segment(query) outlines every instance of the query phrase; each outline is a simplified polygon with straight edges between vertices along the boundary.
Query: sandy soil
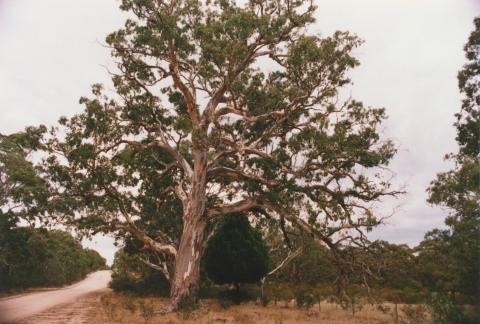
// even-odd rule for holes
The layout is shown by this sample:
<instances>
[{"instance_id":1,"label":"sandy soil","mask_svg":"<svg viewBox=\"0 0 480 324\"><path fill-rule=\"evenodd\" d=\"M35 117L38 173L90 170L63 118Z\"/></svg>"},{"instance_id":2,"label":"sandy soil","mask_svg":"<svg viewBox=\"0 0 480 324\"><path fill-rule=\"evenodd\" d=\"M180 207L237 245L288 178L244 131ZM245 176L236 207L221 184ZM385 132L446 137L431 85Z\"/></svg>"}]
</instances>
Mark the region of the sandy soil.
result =
<instances>
[{"instance_id":1,"label":"sandy soil","mask_svg":"<svg viewBox=\"0 0 480 324\"><path fill-rule=\"evenodd\" d=\"M15 324L84 324L89 322L90 314L94 311L98 304L101 296L110 291L111 290L106 288L85 295L77 299L73 302L56 306L34 315L15 322Z\"/></svg>"},{"instance_id":2,"label":"sandy soil","mask_svg":"<svg viewBox=\"0 0 480 324\"><path fill-rule=\"evenodd\" d=\"M0 322L19 322L20 320L24 323L82 323L84 310L88 310L88 305L93 306L100 295L108 292L107 287L111 275L110 271L99 271L89 275L86 279L75 284L64 288L53 290L24 294L0 299Z\"/></svg>"}]
</instances>

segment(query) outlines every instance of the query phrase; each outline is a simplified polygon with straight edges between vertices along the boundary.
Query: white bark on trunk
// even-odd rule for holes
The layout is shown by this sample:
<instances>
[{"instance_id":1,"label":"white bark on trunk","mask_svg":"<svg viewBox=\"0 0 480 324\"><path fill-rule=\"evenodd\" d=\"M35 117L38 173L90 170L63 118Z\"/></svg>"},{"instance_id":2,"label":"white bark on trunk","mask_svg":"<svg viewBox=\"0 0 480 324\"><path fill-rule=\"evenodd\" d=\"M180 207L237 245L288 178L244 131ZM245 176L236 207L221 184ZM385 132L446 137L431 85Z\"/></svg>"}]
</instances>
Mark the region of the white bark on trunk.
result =
<instances>
[{"instance_id":1,"label":"white bark on trunk","mask_svg":"<svg viewBox=\"0 0 480 324\"><path fill-rule=\"evenodd\" d=\"M196 297L198 292L200 275L200 265L205 246L205 234L206 224L205 220L200 217L189 221L185 222L181 240L175 264L175 271L173 279L171 282L171 302L173 307L176 308L186 303L195 302Z\"/></svg>"},{"instance_id":2,"label":"white bark on trunk","mask_svg":"<svg viewBox=\"0 0 480 324\"><path fill-rule=\"evenodd\" d=\"M206 180L207 158L206 153L197 147L194 151L194 166L191 190L183 219L183 229L179 247L175 262L175 271L173 279L171 282L171 305L175 309L187 303L195 302L198 293L200 274L200 266L207 239L206 230L207 225L206 204Z\"/></svg>"}]
</instances>

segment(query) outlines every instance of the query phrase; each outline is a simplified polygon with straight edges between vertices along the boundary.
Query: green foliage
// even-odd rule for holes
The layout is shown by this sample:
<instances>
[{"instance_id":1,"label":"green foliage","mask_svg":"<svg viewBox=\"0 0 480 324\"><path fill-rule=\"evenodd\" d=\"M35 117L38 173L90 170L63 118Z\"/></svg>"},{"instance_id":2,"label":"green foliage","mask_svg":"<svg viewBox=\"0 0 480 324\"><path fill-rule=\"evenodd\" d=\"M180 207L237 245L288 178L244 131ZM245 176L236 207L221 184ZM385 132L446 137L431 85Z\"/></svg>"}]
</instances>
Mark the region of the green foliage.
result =
<instances>
[{"instance_id":1,"label":"green foliage","mask_svg":"<svg viewBox=\"0 0 480 324\"><path fill-rule=\"evenodd\" d=\"M332 259L332 255L327 248L320 246L310 237L298 235L297 240L292 242L296 246L303 245L302 253L293 259L267 279L278 282L285 282L306 283L314 287L317 283L330 282L334 282L336 275L336 269ZM278 237L270 236L267 242L273 251L270 255L272 268L281 263L288 255L291 250L283 241L283 236Z\"/></svg>"},{"instance_id":2,"label":"green foliage","mask_svg":"<svg viewBox=\"0 0 480 324\"><path fill-rule=\"evenodd\" d=\"M135 249L148 249L166 263L174 287L175 299L187 298L196 288L204 242L217 222L230 213L237 212L259 219L273 217L338 251L334 257L343 258L343 246L366 244L365 236L356 233L370 230L381 223L372 212L373 205L385 196L395 196L400 193L392 188L383 171L396 152L394 145L380 136L381 124L386 117L385 109L369 107L353 99L342 100L341 89L349 83L349 71L360 64L352 53L362 41L351 33L338 31L327 37L305 32L314 19L315 4L297 0L206 1L192 0L167 1L147 0L121 0L121 9L129 12L129 18L121 29L110 34L106 39L118 68L113 78L114 94L108 95L99 84L92 85L92 97L79 99L85 110L70 118L61 118L46 144L49 155L44 164L48 180L59 190L53 208L68 223L87 233L108 232L135 245ZM260 234L232 230L231 245L214 252L226 258L207 261L207 270L217 282L252 282L260 279L268 270L266 254L260 244ZM313 279L305 272L297 279L316 281L321 274L317 270ZM181 287L190 274L195 277L190 288ZM243 248L238 242L245 239L253 248ZM318 267L307 259L302 259L306 267ZM240 222L235 224L241 231L244 224ZM229 260L226 254L238 256Z\"/></svg>"},{"instance_id":3,"label":"green foliage","mask_svg":"<svg viewBox=\"0 0 480 324\"><path fill-rule=\"evenodd\" d=\"M318 301L314 293L314 289L313 288L305 284L301 284L303 285L296 285L294 291L294 295L297 306L297 307L302 308L307 308L307 309L314 305Z\"/></svg>"},{"instance_id":4,"label":"green foliage","mask_svg":"<svg viewBox=\"0 0 480 324\"><path fill-rule=\"evenodd\" d=\"M215 296L215 297L223 308L227 308L233 305L237 305L244 302L252 301L256 301L258 297L259 293L258 288L251 285L245 284L241 289L237 290L227 289L228 290L223 289L219 290ZM200 291L200 296L204 298L204 296Z\"/></svg>"},{"instance_id":5,"label":"green foliage","mask_svg":"<svg viewBox=\"0 0 480 324\"><path fill-rule=\"evenodd\" d=\"M368 294L367 288L363 285L355 284L349 284L344 290L342 295L340 295L339 304L345 309L350 309L353 316L363 307L367 300Z\"/></svg>"},{"instance_id":6,"label":"green foliage","mask_svg":"<svg viewBox=\"0 0 480 324\"><path fill-rule=\"evenodd\" d=\"M224 309L226 309L236 304L238 304L238 298L236 295L229 291L224 291L223 293L219 294L218 298L220 306Z\"/></svg>"},{"instance_id":7,"label":"green foliage","mask_svg":"<svg viewBox=\"0 0 480 324\"><path fill-rule=\"evenodd\" d=\"M333 295L340 302L350 305L348 291L353 287L362 287L367 281L371 289L371 297L381 301L408 303L425 302L429 291L424 285L422 272L419 266L419 259L415 254L416 250L404 245L399 245L383 241L375 241L368 245L368 252L359 247L350 247L342 250L343 255L340 261L347 262L347 265L338 264L338 260L331 250L320 246L310 238L297 235L295 241L289 242L295 246L302 245L304 251L269 277L266 285L265 294L274 294L268 298L275 300L276 290L286 283L290 285L289 289L294 293L297 288L307 284L311 287L309 292L319 299L325 299ZM270 258L274 267L282 262L291 250L283 243L282 238L275 235L268 235L268 242L271 252ZM341 286L333 284L343 279ZM366 289L363 289L361 296L366 296ZM424 272L425 276L428 276L428 272ZM268 282L272 282L273 288Z\"/></svg>"},{"instance_id":8,"label":"green foliage","mask_svg":"<svg viewBox=\"0 0 480 324\"><path fill-rule=\"evenodd\" d=\"M280 282L267 282L264 287L264 294L268 300L272 300L275 304L279 301L288 301L295 297L293 292L294 288L291 283L285 282Z\"/></svg>"},{"instance_id":9,"label":"green foliage","mask_svg":"<svg viewBox=\"0 0 480 324\"><path fill-rule=\"evenodd\" d=\"M0 291L12 289L42 286L55 286L68 284L82 279L90 272L105 268L105 260L95 251L83 248L69 233L58 230L35 229L28 227L17 227L5 230L5 228L0 229L3 233L0 237L0 246L7 251L3 256L0 266L0 274L2 278L0 282Z\"/></svg>"},{"instance_id":10,"label":"green foliage","mask_svg":"<svg viewBox=\"0 0 480 324\"><path fill-rule=\"evenodd\" d=\"M14 225L20 219L28 221L32 221L38 216L45 211L48 194L48 188L47 184L39 175L40 170L31 163L28 159L28 153L39 147L38 138L45 131L42 127L38 129L29 128L23 133L17 133L7 136L0 134L0 217L2 222L10 222Z\"/></svg>"},{"instance_id":11,"label":"green foliage","mask_svg":"<svg viewBox=\"0 0 480 324\"><path fill-rule=\"evenodd\" d=\"M133 236L144 243L151 239L178 247L188 207L200 207L193 215L207 215L210 223L228 213L220 210L242 200L255 203L238 205L243 213L254 213L261 217L258 207L274 212L282 211L293 226L326 241L330 240L343 224L369 230L380 223L369 210L373 202L386 195L398 195L378 172L356 172L362 168L379 170L388 164L396 150L390 141L381 139L379 128L386 115L383 108L368 108L356 100L338 101L340 89L349 82L348 72L359 64L351 52L362 43L356 36L346 32L336 32L327 37L305 34L305 28L314 21L315 6L301 1L249 1L240 5L233 1L183 1L122 0L121 8L132 13L123 28L109 35L106 40L118 65L118 74L113 77L115 95L108 98L101 85L93 85L91 98L80 98L85 111L71 118L62 118L47 146L50 153L45 165L50 181L64 190L55 205L69 221L87 232L112 232L120 238ZM272 63L273 71L264 71L256 64L263 59ZM308 214L309 222L305 223L297 215ZM193 170L200 173L198 182L192 175ZM158 245L146 243L144 248L151 249ZM127 224L123 221L126 216L133 220ZM206 188L218 188L218 192L211 191Z\"/></svg>"},{"instance_id":12,"label":"green foliage","mask_svg":"<svg viewBox=\"0 0 480 324\"><path fill-rule=\"evenodd\" d=\"M0 134L0 278L0 291L38 286L64 285L81 279L88 273L105 267L105 260L97 252L83 248L71 235L66 232L55 230L37 229L32 226L18 227L19 222L34 224L37 221L47 224L50 220L41 216L51 208L48 201L50 192L46 181L40 177L42 170L32 164L29 160L29 153L41 147L39 142L45 130L44 126L37 128L27 128L25 132L13 134L6 136Z\"/></svg>"},{"instance_id":13,"label":"green foliage","mask_svg":"<svg viewBox=\"0 0 480 324\"><path fill-rule=\"evenodd\" d=\"M264 277L268 270L268 253L260 232L256 229L252 228L247 218L243 215L232 214L224 217L216 233L210 239L205 254L205 268L208 275L216 284L234 283L236 284L257 282Z\"/></svg>"},{"instance_id":14,"label":"green foliage","mask_svg":"<svg viewBox=\"0 0 480 324\"><path fill-rule=\"evenodd\" d=\"M116 291L126 291L141 295L149 295L168 296L169 294L170 285L163 274L158 271L151 269L140 260L141 254L130 254L122 248L116 252L112 268L112 278L110 284L111 288Z\"/></svg>"},{"instance_id":15,"label":"green foliage","mask_svg":"<svg viewBox=\"0 0 480 324\"><path fill-rule=\"evenodd\" d=\"M474 19L474 24L475 28L470 35L468 41L464 47L465 55L467 62L458 73L458 83L460 91L463 95L462 108L460 112L456 114L457 120L455 124L457 128L457 141L460 147L459 151L460 155L469 156L474 158L478 158L480 153L480 112L479 108L480 102L480 56L479 52L480 40L480 16Z\"/></svg>"},{"instance_id":16,"label":"green foliage","mask_svg":"<svg viewBox=\"0 0 480 324\"><path fill-rule=\"evenodd\" d=\"M475 304L480 303L480 234L480 171L479 141L480 123L480 53L478 49L480 45L480 16L474 19L475 30L471 34L465 47L467 62L458 74L459 88L463 96L462 108L460 112L456 114L457 142L459 146L458 153L446 156L455 162L455 168L450 171L438 174L428 189L429 195L429 202L435 204L449 208L451 212L444 222L449 227L445 230L435 229L427 234L420 247L420 256L423 261L422 269L426 271L425 277L430 289L439 293L455 295L459 293ZM433 276L428 278L430 272Z\"/></svg>"},{"instance_id":17,"label":"green foliage","mask_svg":"<svg viewBox=\"0 0 480 324\"><path fill-rule=\"evenodd\" d=\"M432 317L432 321L437 324L448 324L453 323L457 324L468 323L468 320L464 314L462 308L453 300L446 295L442 294L433 293L428 301L428 304L431 310Z\"/></svg>"},{"instance_id":18,"label":"green foliage","mask_svg":"<svg viewBox=\"0 0 480 324\"><path fill-rule=\"evenodd\" d=\"M261 289L258 284L243 284L241 289L237 291L232 289L225 289L225 287L213 284L212 282L205 278L200 289L199 293L199 297L203 299L215 299L221 302L223 301L230 305L237 304L241 302L256 301L261 294Z\"/></svg>"},{"instance_id":19,"label":"green foliage","mask_svg":"<svg viewBox=\"0 0 480 324\"><path fill-rule=\"evenodd\" d=\"M404 244L395 244L384 241L374 241L369 247L370 253L364 253L359 249L355 256L360 259L359 262L364 263L366 267L370 270L374 277L369 279L370 285L375 290L374 295L381 300L396 303L424 303L428 294L428 290L424 285L421 266L418 264L423 261L415 255L416 250L410 248ZM357 278L356 283L362 283L362 278Z\"/></svg>"}]
</instances>

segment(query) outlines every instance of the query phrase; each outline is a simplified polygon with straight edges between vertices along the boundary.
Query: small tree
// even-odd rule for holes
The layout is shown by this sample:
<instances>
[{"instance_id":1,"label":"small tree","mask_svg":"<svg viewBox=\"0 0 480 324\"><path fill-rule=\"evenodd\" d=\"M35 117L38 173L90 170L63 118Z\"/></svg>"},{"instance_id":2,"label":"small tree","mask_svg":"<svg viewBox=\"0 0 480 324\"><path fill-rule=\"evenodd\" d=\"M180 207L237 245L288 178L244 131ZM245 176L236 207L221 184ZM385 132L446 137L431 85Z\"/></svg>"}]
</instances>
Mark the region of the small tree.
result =
<instances>
[{"instance_id":1,"label":"small tree","mask_svg":"<svg viewBox=\"0 0 480 324\"><path fill-rule=\"evenodd\" d=\"M206 270L209 277L217 284L233 283L238 291L241 283L252 283L257 282L266 275L268 268L268 251L259 231L253 228L246 217L240 214L233 214L225 217L220 226L219 230L209 241L205 254Z\"/></svg>"}]
</instances>

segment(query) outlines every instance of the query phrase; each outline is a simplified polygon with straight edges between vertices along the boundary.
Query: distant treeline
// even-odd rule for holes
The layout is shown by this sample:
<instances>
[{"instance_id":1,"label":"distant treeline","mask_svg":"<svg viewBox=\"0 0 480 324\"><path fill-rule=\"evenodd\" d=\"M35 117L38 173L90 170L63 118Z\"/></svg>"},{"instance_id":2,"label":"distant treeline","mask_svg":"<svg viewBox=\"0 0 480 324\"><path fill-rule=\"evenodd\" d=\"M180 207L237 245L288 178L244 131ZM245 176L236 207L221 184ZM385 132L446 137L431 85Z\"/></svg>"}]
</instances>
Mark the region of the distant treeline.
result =
<instances>
[{"instance_id":1,"label":"distant treeline","mask_svg":"<svg viewBox=\"0 0 480 324\"><path fill-rule=\"evenodd\" d=\"M339 273L335 258L329 250L322 248L307 238L303 241L304 249L302 253L265 280L264 297L271 301L309 298L313 296L322 299L333 297L340 301L362 298L372 298L378 301L386 301L398 303L427 303L433 294L449 295L461 304L478 304L478 281L475 265L464 259L451 248L451 241L441 240L430 232L417 248L410 248L406 245L399 245L383 241L377 241L372 244L368 253L360 248L352 248L344 250L354 262L368 268L370 275L366 278L356 269L349 273ZM140 251L133 251L127 246L116 253L113 268L111 287L118 291L132 291L143 294L168 295L169 285L161 273L140 262L148 257ZM268 255L271 260L271 270L277 266L286 255L286 251L276 250ZM214 287L203 269L202 288ZM250 286L254 298L259 296L260 290ZM337 290L336 284L340 280L346 280L341 290ZM217 266L221 267L223 260L218 260Z\"/></svg>"},{"instance_id":2,"label":"distant treeline","mask_svg":"<svg viewBox=\"0 0 480 324\"><path fill-rule=\"evenodd\" d=\"M47 230L43 228L39 229L28 227L11 227L0 222L0 291L33 287L57 286L71 283L83 278L89 273L106 267L105 260L96 251L83 248L69 233L59 230Z\"/></svg>"}]
</instances>

